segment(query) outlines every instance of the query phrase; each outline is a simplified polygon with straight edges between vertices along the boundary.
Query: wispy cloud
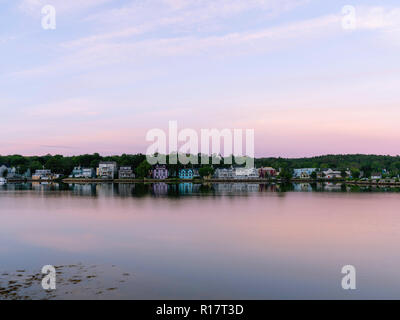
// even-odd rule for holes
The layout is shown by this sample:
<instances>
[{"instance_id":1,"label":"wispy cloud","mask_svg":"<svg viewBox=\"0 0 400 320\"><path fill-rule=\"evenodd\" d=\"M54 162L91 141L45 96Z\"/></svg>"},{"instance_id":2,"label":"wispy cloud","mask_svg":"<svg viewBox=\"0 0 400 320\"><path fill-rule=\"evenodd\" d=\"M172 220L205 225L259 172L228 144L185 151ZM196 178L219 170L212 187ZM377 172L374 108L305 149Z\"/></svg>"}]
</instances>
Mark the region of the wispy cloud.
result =
<instances>
[{"instance_id":1,"label":"wispy cloud","mask_svg":"<svg viewBox=\"0 0 400 320\"><path fill-rule=\"evenodd\" d=\"M32 117L49 118L55 119L56 118L63 119L66 117L75 117L81 119L84 117L89 117L98 115L106 108L105 104L95 100L87 98L74 98L40 105L31 107L26 110L27 114Z\"/></svg>"},{"instance_id":2,"label":"wispy cloud","mask_svg":"<svg viewBox=\"0 0 400 320\"><path fill-rule=\"evenodd\" d=\"M212 36L189 36L148 39L133 41L115 41L128 36L137 30L124 30L117 33L111 33L96 37L79 39L68 43L62 43L61 48L74 49L59 60L44 66L15 73L14 76L33 76L75 68L76 70L89 69L93 67L98 67L110 64L135 63L154 57L214 54L231 55L270 51L282 47L292 46L314 38L325 37L330 33L340 31L340 15L330 15L316 18L248 32L238 32Z\"/></svg>"},{"instance_id":3,"label":"wispy cloud","mask_svg":"<svg viewBox=\"0 0 400 320\"><path fill-rule=\"evenodd\" d=\"M386 8L381 6L375 7L367 7L361 6L356 9L357 17L357 28L363 29L374 30L382 30L395 29L399 30L400 26L400 8Z\"/></svg>"},{"instance_id":4,"label":"wispy cloud","mask_svg":"<svg viewBox=\"0 0 400 320\"><path fill-rule=\"evenodd\" d=\"M99 6L108 2L110 2L113 0L54 0L50 1L46 0L21 0L19 4L19 9L24 12L31 15L41 15L41 9L43 6L51 4L56 8L57 12L64 13L68 13L80 11L93 7Z\"/></svg>"}]
</instances>

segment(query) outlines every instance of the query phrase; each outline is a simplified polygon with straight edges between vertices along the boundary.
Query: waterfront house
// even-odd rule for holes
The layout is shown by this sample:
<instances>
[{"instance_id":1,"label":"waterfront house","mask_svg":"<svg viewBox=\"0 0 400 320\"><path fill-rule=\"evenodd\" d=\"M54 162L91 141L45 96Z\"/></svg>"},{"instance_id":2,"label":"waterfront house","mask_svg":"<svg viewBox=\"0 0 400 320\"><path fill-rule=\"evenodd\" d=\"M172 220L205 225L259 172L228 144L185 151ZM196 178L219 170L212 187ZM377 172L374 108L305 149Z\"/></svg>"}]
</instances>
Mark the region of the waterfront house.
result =
<instances>
[{"instance_id":1,"label":"waterfront house","mask_svg":"<svg viewBox=\"0 0 400 320\"><path fill-rule=\"evenodd\" d=\"M235 173L234 178L237 179L241 180L242 179L258 179L259 177L258 170L255 168L235 168Z\"/></svg>"},{"instance_id":2,"label":"waterfront house","mask_svg":"<svg viewBox=\"0 0 400 320\"><path fill-rule=\"evenodd\" d=\"M80 167L74 167L74 168L69 176L69 177L74 178L82 178L82 168Z\"/></svg>"},{"instance_id":3,"label":"waterfront house","mask_svg":"<svg viewBox=\"0 0 400 320\"><path fill-rule=\"evenodd\" d=\"M277 175L277 171L274 168L270 167L262 167L258 169L258 175L260 178L264 178L273 177Z\"/></svg>"},{"instance_id":4,"label":"waterfront house","mask_svg":"<svg viewBox=\"0 0 400 320\"><path fill-rule=\"evenodd\" d=\"M371 179L374 180L378 180L382 179L382 174L378 173L379 172L375 172L371 174Z\"/></svg>"},{"instance_id":5,"label":"waterfront house","mask_svg":"<svg viewBox=\"0 0 400 320\"><path fill-rule=\"evenodd\" d=\"M179 178L182 179L193 179L194 175L193 169L180 169L179 172Z\"/></svg>"},{"instance_id":6,"label":"waterfront house","mask_svg":"<svg viewBox=\"0 0 400 320\"><path fill-rule=\"evenodd\" d=\"M312 173L317 171L317 169L315 168L300 168L298 169L294 169L293 172L293 177L296 178L301 178L306 179L310 178Z\"/></svg>"},{"instance_id":7,"label":"waterfront house","mask_svg":"<svg viewBox=\"0 0 400 320\"><path fill-rule=\"evenodd\" d=\"M34 174L32 176L32 180L50 180L54 178L54 176L51 172L51 170L45 169L39 169L41 170L36 170Z\"/></svg>"},{"instance_id":8,"label":"waterfront house","mask_svg":"<svg viewBox=\"0 0 400 320\"><path fill-rule=\"evenodd\" d=\"M82 178L87 179L94 178L95 176L95 172L93 168L89 168L75 167L69 177L76 178Z\"/></svg>"},{"instance_id":9,"label":"waterfront house","mask_svg":"<svg viewBox=\"0 0 400 320\"><path fill-rule=\"evenodd\" d=\"M225 179L229 180L230 179L234 179L235 173L233 168L217 168L214 173L214 177L218 179Z\"/></svg>"},{"instance_id":10,"label":"waterfront house","mask_svg":"<svg viewBox=\"0 0 400 320\"><path fill-rule=\"evenodd\" d=\"M126 167L120 167L119 172L119 179L133 179L135 178L135 174L133 172L132 167L128 166L124 166Z\"/></svg>"},{"instance_id":11,"label":"waterfront house","mask_svg":"<svg viewBox=\"0 0 400 320\"><path fill-rule=\"evenodd\" d=\"M200 169L192 169L193 171L193 178L197 178L200 177L199 170Z\"/></svg>"},{"instance_id":12,"label":"waterfront house","mask_svg":"<svg viewBox=\"0 0 400 320\"><path fill-rule=\"evenodd\" d=\"M6 167L8 166L2 165L0 168L0 177L8 178L12 178L16 175L16 171L15 167L11 168Z\"/></svg>"},{"instance_id":13,"label":"waterfront house","mask_svg":"<svg viewBox=\"0 0 400 320\"><path fill-rule=\"evenodd\" d=\"M155 179L167 179L168 177L168 170L165 165L157 165L153 168L152 173L152 178Z\"/></svg>"},{"instance_id":14,"label":"waterfront house","mask_svg":"<svg viewBox=\"0 0 400 320\"><path fill-rule=\"evenodd\" d=\"M92 168L82 168L82 176L85 178L94 178L96 177L95 170Z\"/></svg>"},{"instance_id":15,"label":"waterfront house","mask_svg":"<svg viewBox=\"0 0 400 320\"><path fill-rule=\"evenodd\" d=\"M117 163L114 161L104 161L99 163L99 167L97 169L97 176L104 179L114 179L117 173Z\"/></svg>"},{"instance_id":16,"label":"waterfront house","mask_svg":"<svg viewBox=\"0 0 400 320\"><path fill-rule=\"evenodd\" d=\"M342 174L341 171L329 169L323 171L323 177L326 179L338 179L342 178Z\"/></svg>"}]
</instances>

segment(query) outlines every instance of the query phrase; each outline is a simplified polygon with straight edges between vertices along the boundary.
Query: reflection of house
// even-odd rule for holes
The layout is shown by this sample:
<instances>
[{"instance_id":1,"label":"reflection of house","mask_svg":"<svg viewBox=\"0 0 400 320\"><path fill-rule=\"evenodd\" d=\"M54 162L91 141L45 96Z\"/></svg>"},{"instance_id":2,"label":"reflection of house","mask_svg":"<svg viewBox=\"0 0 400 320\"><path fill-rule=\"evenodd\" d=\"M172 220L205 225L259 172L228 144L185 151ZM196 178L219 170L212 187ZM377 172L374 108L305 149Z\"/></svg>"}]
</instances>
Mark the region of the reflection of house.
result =
<instances>
[{"instance_id":1,"label":"reflection of house","mask_svg":"<svg viewBox=\"0 0 400 320\"><path fill-rule=\"evenodd\" d=\"M71 184L68 186L72 187L72 191L75 195L86 196L91 196L96 195L96 186L93 184Z\"/></svg>"},{"instance_id":2,"label":"reflection of house","mask_svg":"<svg viewBox=\"0 0 400 320\"><path fill-rule=\"evenodd\" d=\"M216 169L214 173L214 177L218 179L233 179L235 174L233 169L232 168L226 169L227 168L222 169L218 168L219 169Z\"/></svg>"},{"instance_id":3,"label":"reflection of house","mask_svg":"<svg viewBox=\"0 0 400 320\"><path fill-rule=\"evenodd\" d=\"M50 180L54 178L55 177L51 172L51 170L43 169L39 169L41 170L36 170L34 174L32 175L32 179L35 180Z\"/></svg>"},{"instance_id":4,"label":"reflection of house","mask_svg":"<svg viewBox=\"0 0 400 320\"><path fill-rule=\"evenodd\" d=\"M255 183L251 184L247 183L218 183L213 185L214 190L219 193L232 193L253 192L258 192L260 189L260 185Z\"/></svg>"},{"instance_id":5,"label":"reflection of house","mask_svg":"<svg viewBox=\"0 0 400 320\"><path fill-rule=\"evenodd\" d=\"M265 178L272 177L276 176L277 173L275 169L271 167L262 167L258 169L258 174L260 178Z\"/></svg>"},{"instance_id":6,"label":"reflection of house","mask_svg":"<svg viewBox=\"0 0 400 320\"><path fill-rule=\"evenodd\" d=\"M152 178L155 179L167 179L168 177L168 170L165 165L157 165L153 168L152 173Z\"/></svg>"},{"instance_id":7,"label":"reflection of house","mask_svg":"<svg viewBox=\"0 0 400 320\"><path fill-rule=\"evenodd\" d=\"M341 191L342 189L342 184L338 183L327 183L323 184L323 190L326 191Z\"/></svg>"},{"instance_id":8,"label":"reflection of house","mask_svg":"<svg viewBox=\"0 0 400 320\"><path fill-rule=\"evenodd\" d=\"M180 183L179 186L179 193L182 194L191 194L193 191L193 184L191 183Z\"/></svg>"},{"instance_id":9,"label":"reflection of house","mask_svg":"<svg viewBox=\"0 0 400 320\"><path fill-rule=\"evenodd\" d=\"M152 189L154 194L157 195L167 195L168 193L168 185L165 183L155 183L153 184L152 185Z\"/></svg>"},{"instance_id":10,"label":"reflection of house","mask_svg":"<svg viewBox=\"0 0 400 320\"><path fill-rule=\"evenodd\" d=\"M307 183L294 183L293 186L295 191L308 192L312 191L312 187L311 184Z\"/></svg>"},{"instance_id":11,"label":"reflection of house","mask_svg":"<svg viewBox=\"0 0 400 320\"><path fill-rule=\"evenodd\" d=\"M97 169L97 176L99 176L101 178L108 179L112 179L116 176L117 172L117 163L114 161L104 161L106 162L101 162L100 161L99 166Z\"/></svg>"},{"instance_id":12,"label":"reflection of house","mask_svg":"<svg viewBox=\"0 0 400 320\"><path fill-rule=\"evenodd\" d=\"M135 174L133 172L132 167L120 167L119 172L119 179L124 179L135 178Z\"/></svg>"},{"instance_id":13,"label":"reflection of house","mask_svg":"<svg viewBox=\"0 0 400 320\"><path fill-rule=\"evenodd\" d=\"M70 176L70 177L77 178L94 178L95 176L95 172L93 168L89 168L75 167L72 172Z\"/></svg>"},{"instance_id":14,"label":"reflection of house","mask_svg":"<svg viewBox=\"0 0 400 320\"><path fill-rule=\"evenodd\" d=\"M235 171L235 179L258 179L259 177L258 172L256 168L236 168Z\"/></svg>"},{"instance_id":15,"label":"reflection of house","mask_svg":"<svg viewBox=\"0 0 400 320\"><path fill-rule=\"evenodd\" d=\"M102 196L114 196L116 192L115 193L117 187L115 184L111 183L103 183L101 184L97 184L95 185L96 191L95 191L97 195Z\"/></svg>"},{"instance_id":16,"label":"reflection of house","mask_svg":"<svg viewBox=\"0 0 400 320\"><path fill-rule=\"evenodd\" d=\"M259 187L259 191L261 192L265 192L263 191L268 192L266 191L274 192L278 191L279 186L273 183L274 184L260 184Z\"/></svg>"},{"instance_id":17,"label":"reflection of house","mask_svg":"<svg viewBox=\"0 0 400 320\"><path fill-rule=\"evenodd\" d=\"M179 178L182 179L193 179L194 175L194 173L192 169L180 169L179 172Z\"/></svg>"},{"instance_id":18,"label":"reflection of house","mask_svg":"<svg viewBox=\"0 0 400 320\"><path fill-rule=\"evenodd\" d=\"M131 197L135 192L135 184L125 183L119 183L117 186L118 195L122 197Z\"/></svg>"},{"instance_id":19,"label":"reflection of house","mask_svg":"<svg viewBox=\"0 0 400 320\"><path fill-rule=\"evenodd\" d=\"M316 172L317 169L315 168L301 168L299 169L294 169L293 172L293 177L296 178L310 178L312 173L315 172Z\"/></svg>"}]
</instances>

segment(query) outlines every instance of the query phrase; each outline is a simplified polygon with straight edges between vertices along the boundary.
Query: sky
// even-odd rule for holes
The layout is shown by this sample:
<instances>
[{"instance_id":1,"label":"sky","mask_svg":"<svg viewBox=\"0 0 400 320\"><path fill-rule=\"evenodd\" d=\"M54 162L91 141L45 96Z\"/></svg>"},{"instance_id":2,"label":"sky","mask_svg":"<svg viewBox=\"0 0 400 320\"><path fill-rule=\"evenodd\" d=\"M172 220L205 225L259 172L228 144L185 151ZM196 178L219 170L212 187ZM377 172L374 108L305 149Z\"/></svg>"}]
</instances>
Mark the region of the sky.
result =
<instances>
[{"instance_id":1,"label":"sky","mask_svg":"<svg viewBox=\"0 0 400 320\"><path fill-rule=\"evenodd\" d=\"M169 121L177 121L179 129L255 129L255 156L301 157L328 154L361 153L398 155L400 147L400 6L399 0L330 0L20 0L0 0L0 104L2 137L0 144L0 154L44 155L48 153L70 155L99 152L104 155L145 152L150 143L145 138L148 131L155 128L167 130ZM52 5L56 10L56 29L43 29L43 5ZM354 24L347 28L348 18L342 9L350 4L354 9Z\"/></svg>"}]
</instances>

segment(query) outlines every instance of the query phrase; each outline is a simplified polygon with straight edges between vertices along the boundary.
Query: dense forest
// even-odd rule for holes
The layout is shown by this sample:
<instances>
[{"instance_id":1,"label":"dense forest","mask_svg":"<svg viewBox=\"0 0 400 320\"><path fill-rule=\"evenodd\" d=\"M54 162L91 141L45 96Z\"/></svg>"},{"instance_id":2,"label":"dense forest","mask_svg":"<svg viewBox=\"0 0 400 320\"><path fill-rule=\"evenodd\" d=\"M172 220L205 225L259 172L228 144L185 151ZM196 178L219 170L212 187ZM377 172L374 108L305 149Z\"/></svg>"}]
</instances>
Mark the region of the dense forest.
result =
<instances>
[{"instance_id":1,"label":"dense forest","mask_svg":"<svg viewBox=\"0 0 400 320\"><path fill-rule=\"evenodd\" d=\"M340 170L347 169L364 171L367 176L372 172L379 172L386 168L392 175L396 175L400 174L400 156L367 155L357 154L354 155L329 155L306 158L261 158L255 159L255 163L256 167L267 166L284 169L305 168L330 168ZM54 172L68 175L75 166L89 167L96 168L100 161L116 161L119 166L131 166L136 169L142 167L145 160L146 156L142 154L126 154L111 156L105 156L95 153L76 156L49 155L41 156L24 156L18 155L0 156L0 165L5 165L8 167L15 167L18 173L24 173L28 168L32 171L43 168L50 169ZM227 165L220 164L213 167L227 167ZM182 167L182 165L177 165L169 167Z\"/></svg>"}]
</instances>

